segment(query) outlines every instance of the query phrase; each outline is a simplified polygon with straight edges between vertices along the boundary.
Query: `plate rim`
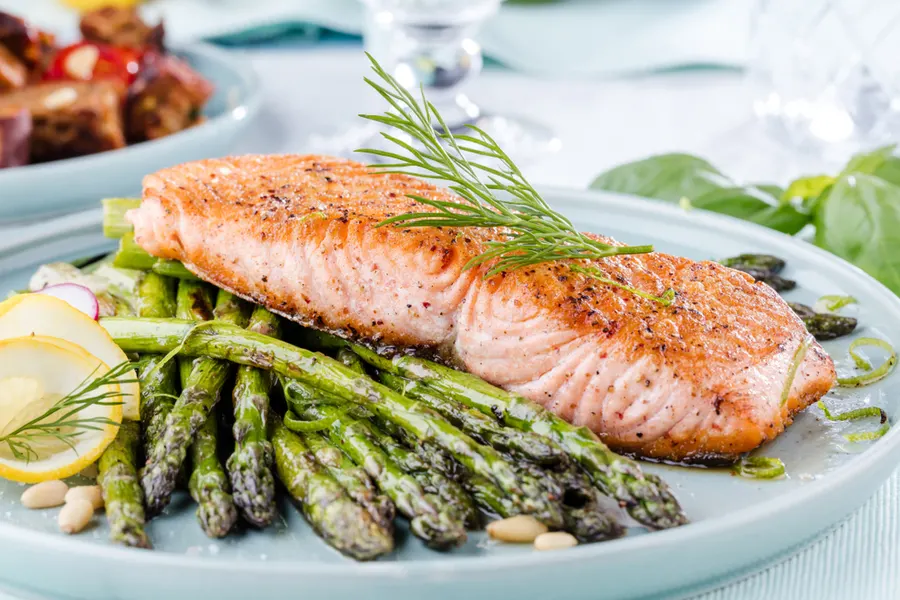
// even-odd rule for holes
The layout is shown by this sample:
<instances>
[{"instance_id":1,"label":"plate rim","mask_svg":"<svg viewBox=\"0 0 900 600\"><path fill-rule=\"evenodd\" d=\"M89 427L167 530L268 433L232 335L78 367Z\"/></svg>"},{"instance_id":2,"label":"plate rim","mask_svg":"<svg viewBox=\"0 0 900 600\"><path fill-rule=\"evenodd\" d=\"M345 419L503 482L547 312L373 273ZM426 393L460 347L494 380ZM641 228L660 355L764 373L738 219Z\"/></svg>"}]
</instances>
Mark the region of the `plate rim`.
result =
<instances>
[{"instance_id":1,"label":"plate rim","mask_svg":"<svg viewBox=\"0 0 900 600\"><path fill-rule=\"evenodd\" d=\"M794 509L812 500L836 493L844 486L863 479L900 448L900 427L895 426L873 445L827 475L790 492L734 512L677 528L576 547L560 553L533 553L495 556L458 556L448 560L436 552L433 558L408 561L380 561L361 563L350 560L333 563L283 560L260 561L187 555L182 553L150 552L104 544L89 543L0 521L0 539L7 543L23 543L42 550L61 553L75 552L94 559L184 570L209 571L236 570L248 575L261 574L342 575L346 577L390 579L453 575L463 573L475 574L530 566L546 567L564 563L585 563L615 552L638 552L648 547L663 546L678 548L712 534L721 535L740 529L772 514ZM554 200L581 205L604 203L629 212L658 212L675 220L716 229L720 233L736 232L744 238L749 230L760 245L771 243L777 246L791 246L815 263L835 262L865 286L869 294L886 297L891 313L884 318L900 319L900 297L857 267L809 243L743 220L700 210L686 211L678 207L638 197L600 191L561 187L539 186L552 206ZM816 532L820 534L838 521L833 521ZM879 484L890 476L892 468Z\"/></svg>"},{"instance_id":2,"label":"plate rim","mask_svg":"<svg viewBox=\"0 0 900 600\"><path fill-rule=\"evenodd\" d=\"M119 160L125 161L149 148L162 152L189 137L198 137L214 128L229 124L252 121L260 111L263 101L259 78L249 59L236 53L221 49L209 43L196 42L188 44L176 45L170 49L171 53L187 56L199 56L217 63L220 68L228 70L240 80L242 88L245 92L236 105L227 107L219 114L206 120L202 123L159 139L126 146L118 149L43 163L31 164L0 170L0 185L21 185L21 180L43 176L63 177L65 172L109 166L97 163Z\"/></svg>"}]
</instances>

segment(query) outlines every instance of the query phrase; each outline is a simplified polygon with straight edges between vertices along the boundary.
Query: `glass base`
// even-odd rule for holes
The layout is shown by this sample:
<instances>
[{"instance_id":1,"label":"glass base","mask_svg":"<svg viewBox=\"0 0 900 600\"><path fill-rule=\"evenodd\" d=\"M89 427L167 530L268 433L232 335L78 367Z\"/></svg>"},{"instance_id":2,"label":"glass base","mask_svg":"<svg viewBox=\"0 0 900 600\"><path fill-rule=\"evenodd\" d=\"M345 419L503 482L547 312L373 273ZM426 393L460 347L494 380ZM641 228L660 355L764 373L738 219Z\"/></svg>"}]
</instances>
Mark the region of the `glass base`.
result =
<instances>
[{"instance_id":1,"label":"glass base","mask_svg":"<svg viewBox=\"0 0 900 600\"><path fill-rule=\"evenodd\" d=\"M510 157L519 166L536 162L561 149L561 142L548 127L525 118L487 114L474 119L469 123L486 131ZM382 132L387 132L406 141L412 141L395 130L389 130L375 123L368 122L345 127L334 133L315 134L310 137L303 148L304 152L337 156L373 163L380 162L379 157L356 152L362 148L396 151L397 147L383 138ZM459 134L467 131L466 125L452 128L453 133Z\"/></svg>"}]
</instances>

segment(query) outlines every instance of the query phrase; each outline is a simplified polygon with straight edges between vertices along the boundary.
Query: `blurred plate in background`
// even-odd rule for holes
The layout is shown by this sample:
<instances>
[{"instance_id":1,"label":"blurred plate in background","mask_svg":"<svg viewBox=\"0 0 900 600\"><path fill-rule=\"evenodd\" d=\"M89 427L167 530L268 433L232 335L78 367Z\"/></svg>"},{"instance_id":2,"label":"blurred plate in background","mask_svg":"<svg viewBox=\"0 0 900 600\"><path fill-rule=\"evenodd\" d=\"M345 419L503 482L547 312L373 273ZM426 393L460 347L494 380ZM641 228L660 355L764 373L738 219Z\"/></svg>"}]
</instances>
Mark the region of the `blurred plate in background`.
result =
<instances>
[{"instance_id":1,"label":"blurred plate in background","mask_svg":"<svg viewBox=\"0 0 900 600\"><path fill-rule=\"evenodd\" d=\"M260 105L259 85L251 67L233 55L206 45L197 44L173 51L215 86L215 92L203 112L207 120L201 124L161 139L142 143L116 150L70 159L0 170L0 222L21 221L93 207L100 198L140 194L142 176L163 168L188 161L227 154L239 135L250 124Z\"/></svg>"}]
</instances>

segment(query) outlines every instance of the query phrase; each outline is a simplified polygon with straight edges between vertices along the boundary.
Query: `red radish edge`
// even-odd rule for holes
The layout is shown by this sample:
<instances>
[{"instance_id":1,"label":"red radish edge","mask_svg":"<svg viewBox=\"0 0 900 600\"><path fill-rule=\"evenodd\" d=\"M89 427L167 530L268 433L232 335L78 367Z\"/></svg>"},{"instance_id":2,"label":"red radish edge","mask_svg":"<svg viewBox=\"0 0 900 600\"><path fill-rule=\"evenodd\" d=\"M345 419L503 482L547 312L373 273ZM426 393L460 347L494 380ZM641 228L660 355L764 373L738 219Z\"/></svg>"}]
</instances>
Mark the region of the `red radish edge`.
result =
<instances>
[{"instance_id":1,"label":"red radish edge","mask_svg":"<svg viewBox=\"0 0 900 600\"><path fill-rule=\"evenodd\" d=\"M90 317L96 321L99 317L100 307L96 296L90 289L82 285L71 283L63 283L45 287L35 293L48 295L61 299Z\"/></svg>"}]
</instances>

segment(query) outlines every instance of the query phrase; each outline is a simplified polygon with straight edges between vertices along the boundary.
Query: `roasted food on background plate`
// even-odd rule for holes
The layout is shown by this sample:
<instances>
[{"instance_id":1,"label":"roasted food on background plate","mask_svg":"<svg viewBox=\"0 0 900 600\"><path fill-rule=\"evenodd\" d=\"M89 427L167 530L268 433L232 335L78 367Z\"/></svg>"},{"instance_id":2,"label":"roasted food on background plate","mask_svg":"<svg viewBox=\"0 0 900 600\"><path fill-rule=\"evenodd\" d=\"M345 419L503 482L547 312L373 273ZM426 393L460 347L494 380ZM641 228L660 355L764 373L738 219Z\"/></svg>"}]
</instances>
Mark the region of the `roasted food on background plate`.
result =
<instances>
[{"instance_id":1,"label":"roasted food on background plate","mask_svg":"<svg viewBox=\"0 0 900 600\"><path fill-rule=\"evenodd\" d=\"M117 149L129 144L157 139L179 132L200 122L203 108L213 92L212 85L182 60L165 52L163 24L150 25L144 22L134 8L106 7L84 14L81 21L82 41L63 47L55 47L53 35L35 29L18 17L0 12L0 111L6 118L3 132L8 140L14 140L17 160L0 160L0 168L64 159ZM31 116L31 131L20 126L16 127L17 136L10 136L11 114L20 122L23 109ZM30 149L23 164L24 147ZM24 133L31 137L24 142L20 139Z\"/></svg>"},{"instance_id":2,"label":"roasted food on background plate","mask_svg":"<svg viewBox=\"0 0 900 600\"><path fill-rule=\"evenodd\" d=\"M164 48L164 25L162 21L152 27L142 20L135 7L123 8L108 6L86 13L81 20L80 31L85 41L138 50L151 49L162 52Z\"/></svg>"},{"instance_id":3,"label":"roasted food on background plate","mask_svg":"<svg viewBox=\"0 0 900 600\"><path fill-rule=\"evenodd\" d=\"M201 110L213 92L212 86L185 63L172 56L151 54L144 62L136 80L130 88L126 108L126 135L129 142L133 143L161 138L185 129L197 123L201 118Z\"/></svg>"},{"instance_id":4,"label":"roasted food on background plate","mask_svg":"<svg viewBox=\"0 0 900 600\"><path fill-rule=\"evenodd\" d=\"M7 108L0 107L0 168L20 166L28 163L32 125L30 114L25 109Z\"/></svg>"},{"instance_id":5,"label":"roasted food on background plate","mask_svg":"<svg viewBox=\"0 0 900 600\"><path fill-rule=\"evenodd\" d=\"M116 149L126 146L120 109L124 95L124 87L119 82L108 80L92 82L60 81L40 83L0 96L0 110L25 110L30 114L32 122L30 150L30 162L47 162Z\"/></svg>"}]
</instances>

